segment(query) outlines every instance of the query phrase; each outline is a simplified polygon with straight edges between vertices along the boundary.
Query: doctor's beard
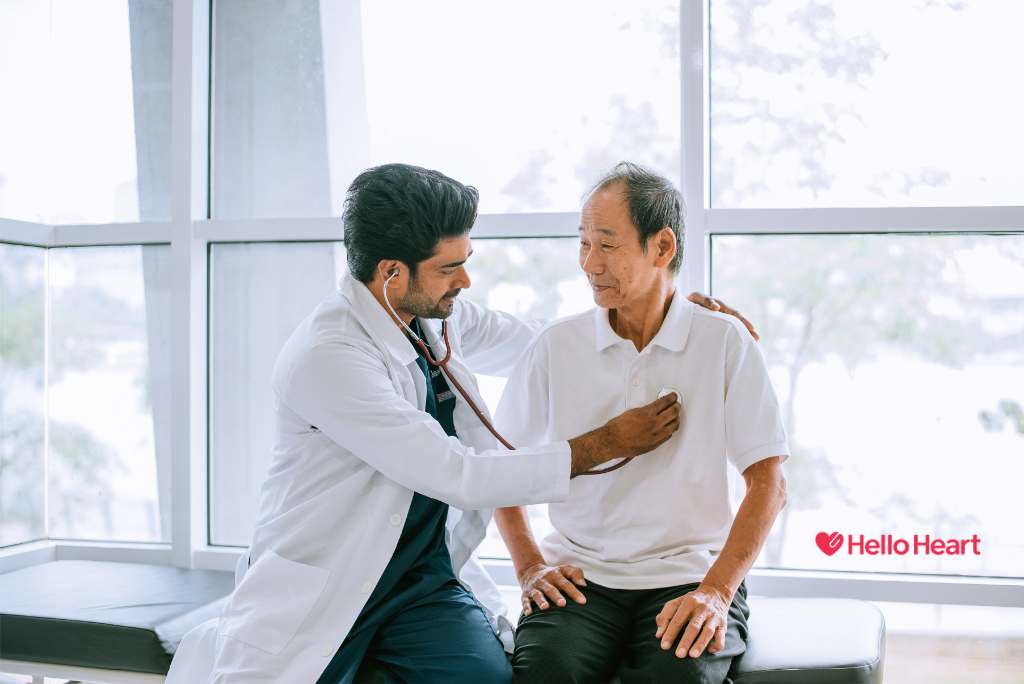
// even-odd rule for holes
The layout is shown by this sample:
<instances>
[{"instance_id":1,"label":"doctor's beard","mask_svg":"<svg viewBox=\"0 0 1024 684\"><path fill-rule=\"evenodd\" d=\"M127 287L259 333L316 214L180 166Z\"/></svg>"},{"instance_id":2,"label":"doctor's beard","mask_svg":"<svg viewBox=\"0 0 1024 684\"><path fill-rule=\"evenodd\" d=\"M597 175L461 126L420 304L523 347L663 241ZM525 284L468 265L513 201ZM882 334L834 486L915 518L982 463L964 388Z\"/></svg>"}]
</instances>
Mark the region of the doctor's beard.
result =
<instances>
[{"instance_id":1,"label":"doctor's beard","mask_svg":"<svg viewBox=\"0 0 1024 684\"><path fill-rule=\"evenodd\" d=\"M455 299L462 290L458 289L449 291L439 300L432 300L420 286L417 278L413 277L410 281L406 294L396 304L396 308L402 312L419 318L430 319L445 319L450 316L454 308Z\"/></svg>"}]
</instances>

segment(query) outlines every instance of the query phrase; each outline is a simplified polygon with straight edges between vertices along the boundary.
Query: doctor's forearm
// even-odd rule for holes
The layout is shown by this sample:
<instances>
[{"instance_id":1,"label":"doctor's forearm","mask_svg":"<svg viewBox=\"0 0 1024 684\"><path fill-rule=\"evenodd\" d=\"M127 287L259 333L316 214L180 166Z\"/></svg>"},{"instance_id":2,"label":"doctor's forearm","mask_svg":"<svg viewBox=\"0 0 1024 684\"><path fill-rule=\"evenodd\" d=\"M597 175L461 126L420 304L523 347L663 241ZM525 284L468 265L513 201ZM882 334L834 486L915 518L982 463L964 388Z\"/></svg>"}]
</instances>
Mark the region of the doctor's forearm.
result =
<instances>
[{"instance_id":1,"label":"doctor's forearm","mask_svg":"<svg viewBox=\"0 0 1024 684\"><path fill-rule=\"evenodd\" d=\"M526 508L522 507L508 507L495 509L494 517L500 533L508 548L512 559L517 578L521 579L524 570L539 563L544 563L545 561L530 528Z\"/></svg>"},{"instance_id":2,"label":"doctor's forearm","mask_svg":"<svg viewBox=\"0 0 1024 684\"><path fill-rule=\"evenodd\" d=\"M768 482L758 482L748 490L736 515L731 529L721 552L702 583L703 587L718 590L729 603L762 549L777 515L786 502L784 486Z\"/></svg>"},{"instance_id":3,"label":"doctor's forearm","mask_svg":"<svg viewBox=\"0 0 1024 684\"><path fill-rule=\"evenodd\" d=\"M571 452L571 468L570 477L574 477L618 456L617 449L612 446L613 443L609 436L607 426L603 426L577 437L568 440Z\"/></svg>"}]
</instances>

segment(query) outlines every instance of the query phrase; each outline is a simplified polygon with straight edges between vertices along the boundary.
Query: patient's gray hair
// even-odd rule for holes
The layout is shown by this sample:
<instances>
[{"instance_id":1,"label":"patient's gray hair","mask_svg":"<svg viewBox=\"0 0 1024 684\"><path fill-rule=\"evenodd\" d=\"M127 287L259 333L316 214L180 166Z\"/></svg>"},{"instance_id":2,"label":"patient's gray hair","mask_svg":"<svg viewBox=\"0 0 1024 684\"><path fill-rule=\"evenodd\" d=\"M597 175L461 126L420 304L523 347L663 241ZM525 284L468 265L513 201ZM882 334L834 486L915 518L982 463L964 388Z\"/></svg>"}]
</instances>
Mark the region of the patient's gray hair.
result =
<instances>
[{"instance_id":1,"label":"patient's gray hair","mask_svg":"<svg viewBox=\"0 0 1024 684\"><path fill-rule=\"evenodd\" d=\"M677 252L668 267L676 274L681 268L683 252L683 224L685 209L681 195L668 179L635 163L623 161L618 163L595 184L584 196L584 203L596 192L617 184L622 185L632 220L638 230L641 247L646 251L647 239L667 226L676 237Z\"/></svg>"}]
</instances>

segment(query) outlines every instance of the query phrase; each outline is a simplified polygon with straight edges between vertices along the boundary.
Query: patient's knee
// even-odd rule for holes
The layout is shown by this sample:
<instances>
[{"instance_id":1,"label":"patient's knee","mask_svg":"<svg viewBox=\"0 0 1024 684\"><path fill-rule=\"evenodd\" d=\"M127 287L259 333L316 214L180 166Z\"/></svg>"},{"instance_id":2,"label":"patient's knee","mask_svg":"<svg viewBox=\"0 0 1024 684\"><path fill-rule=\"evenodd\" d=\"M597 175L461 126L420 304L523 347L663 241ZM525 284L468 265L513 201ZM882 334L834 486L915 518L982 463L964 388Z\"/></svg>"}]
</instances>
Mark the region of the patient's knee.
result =
<instances>
[{"instance_id":1,"label":"patient's knee","mask_svg":"<svg viewBox=\"0 0 1024 684\"><path fill-rule=\"evenodd\" d=\"M517 647L516 654L513 663L515 684L589 684L603 679L596 672L604 669L600 663L583 662L581 655L554 640L544 643L532 643L525 647Z\"/></svg>"},{"instance_id":2,"label":"patient's knee","mask_svg":"<svg viewBox=\"0 0 1024 684\"><path fill-rule=\"evenodd\" d=\"M519 684L583 684L589 680L582 678L580 672L569 662L569 658L555 658L546 658L542 661L534 661L526 660L521 662L517 660L514 669L514 683Z\"/></svg>"}]
</instances>

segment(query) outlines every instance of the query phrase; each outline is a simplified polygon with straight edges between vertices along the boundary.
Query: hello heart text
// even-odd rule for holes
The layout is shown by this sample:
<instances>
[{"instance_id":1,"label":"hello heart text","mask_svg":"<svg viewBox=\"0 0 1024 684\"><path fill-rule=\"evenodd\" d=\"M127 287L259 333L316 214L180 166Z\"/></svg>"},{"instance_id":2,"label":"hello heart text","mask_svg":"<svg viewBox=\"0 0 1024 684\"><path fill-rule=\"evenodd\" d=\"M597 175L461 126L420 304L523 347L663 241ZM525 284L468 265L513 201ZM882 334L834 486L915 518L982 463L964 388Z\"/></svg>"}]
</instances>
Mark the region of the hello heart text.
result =
<instances>
[{"instance_id":1,"label":"hello heart text","mask_svg":"<svg viewBox=\"0 0 1024 684\"><path fill-rule=\"evenodd\" d=\"M814 539L822 553L832 556L845 546L847 555L945 555L953 556L966 555L981 555L979 534L960 538L940 538L927 534L921 535L915 534L911 539L896 537L890 534L884 534L874 538L869 538L865 535L844 534L837 532L819 532Z\"/></svg>"}]
</instances>

